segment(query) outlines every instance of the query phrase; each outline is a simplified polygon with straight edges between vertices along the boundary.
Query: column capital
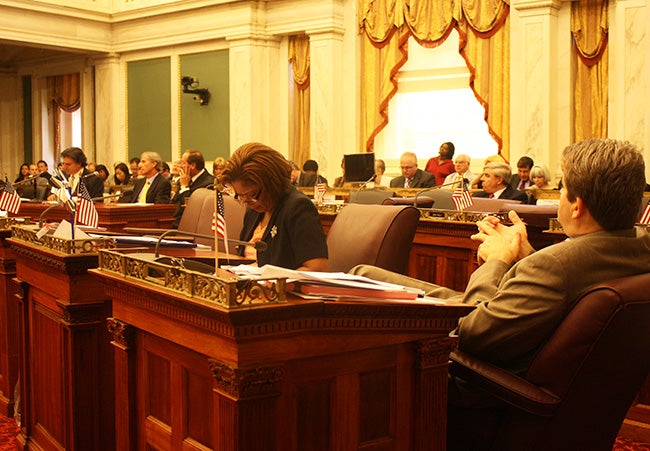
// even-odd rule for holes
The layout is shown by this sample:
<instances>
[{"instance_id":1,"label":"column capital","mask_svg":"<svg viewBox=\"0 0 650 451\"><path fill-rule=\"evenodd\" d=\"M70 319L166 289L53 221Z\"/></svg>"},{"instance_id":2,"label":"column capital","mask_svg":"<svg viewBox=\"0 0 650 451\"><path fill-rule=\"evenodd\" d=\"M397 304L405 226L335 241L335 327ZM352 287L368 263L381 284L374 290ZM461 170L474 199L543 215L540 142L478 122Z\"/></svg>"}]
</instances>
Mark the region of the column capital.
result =
<instances>
[{"instance_id":1,"label":"column capital","mask_svg":"<svg viewBox=\"0 0 650 451\"><path fill-rule=\"evenodd\" d=\"M553 11L556 15L563 5L561 4L568 0L515 0L511 3L511 7L519 11L534 10L548 10L550 14Z\"/></svg>"}]
</instances>

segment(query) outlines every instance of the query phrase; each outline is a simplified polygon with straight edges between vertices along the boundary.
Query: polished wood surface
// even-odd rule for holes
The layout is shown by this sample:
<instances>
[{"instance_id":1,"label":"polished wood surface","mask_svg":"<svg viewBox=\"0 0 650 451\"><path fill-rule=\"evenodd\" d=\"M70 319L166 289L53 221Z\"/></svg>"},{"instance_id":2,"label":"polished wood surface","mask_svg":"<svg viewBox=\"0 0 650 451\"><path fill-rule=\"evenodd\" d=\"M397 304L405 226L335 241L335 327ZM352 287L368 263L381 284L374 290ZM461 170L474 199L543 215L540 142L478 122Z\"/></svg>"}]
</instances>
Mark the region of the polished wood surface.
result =
<instances>
[{"instance_id":1,"label":"polished wood surface","mask_svg":"<svg viewBox=\"0 0 650 451\"><path fill-rule=\"evenodd\" d=\"M479 242L471 240L471 236L477 232L476 224L465 222L427 219L423 218L419 223L410 251L407 275L411 277L440 285L460 291L464 291L470 276L478 266L476 254ZM547 231L548 217L534 220L531 215L528 227L529 240L536 250L561 241L567 237L562 233L551 233ZM326 234L336 217L334 213L320 213L321 223Z\"/></svg>"},{"instance_id":2,"label":"polished wood surface","mask_svg":"<svg viewBox=\"0 0 650 451\"><path fill-rule=\"evenodd\" d=\"M17 311L19 332L21 429L16 441L16 448L23 450L114 450L114 407L113 364L106 322L111 310L110 300L98 286L96 278L87 273L87 269L97 266L98 254L68 255L12 238L9 241L16 260L16 292L14 298Z\"/></svg>"},{"instance_id":3,"label":"polished wood surface","mask_svg":"<svg viewBox=\"0 0 650 451\"><path fill-rule=\"evenodd\" d=\"M16 267L15 258L7 240L11 235L11 231L3 228L0 232L0 414L13 418L15 401L14 394L15 385L18 379L19 368L18 335L18 319L14 294L14 285L12 281L16 273Z\"/></svg>"},{"instance_id":4,"label":"polished wood surface","mask_svg":"<svg viewBox=\"0 0 650 451\"><path fill-rule=\"evenodd\" d=\"M110 321L115 351L116 403L116 449L124 450L169 449L193 449L229 451L270 450L292 451L341 449L396 450L445 450L447 370L448 354L456 342L447 335L472 307L460 305L424 305L416 303L336 302L291 299L286 303L228 310L107 271L94 270L113 302L113 316Z\"/></svg>"},{"instance_id":5,"label":"polished wood surface","mask_svg":"<svg viewBox=\"0 0 650 451\"><path fill-rule=\"evenodd\" d=\"M125 227L170 228L172 223L176 205L172 204L151 204L147 205L110 203L106 205L100 202L95 204L99 215L99 227L103 227L112 232L121 233ZM38 223L41 215L47 208L52 207L51 203L42 203L22 202L19 215L30 218L33 223ZM70 221L70 214L63 206L55 206L44 214L44 220L51 222L65 220Z\"/></svg>"}]
</instances>

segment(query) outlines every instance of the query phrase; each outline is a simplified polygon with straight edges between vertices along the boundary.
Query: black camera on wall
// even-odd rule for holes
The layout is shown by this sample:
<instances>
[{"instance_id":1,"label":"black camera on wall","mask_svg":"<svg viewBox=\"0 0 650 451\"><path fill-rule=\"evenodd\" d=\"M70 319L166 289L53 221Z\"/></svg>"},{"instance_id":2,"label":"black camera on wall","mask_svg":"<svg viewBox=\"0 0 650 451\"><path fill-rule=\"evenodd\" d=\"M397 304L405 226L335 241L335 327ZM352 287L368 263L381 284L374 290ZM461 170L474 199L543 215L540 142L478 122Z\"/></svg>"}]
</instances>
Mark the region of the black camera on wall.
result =
<instances>
[{"instance_id":1,"label":"black camera on wall","mask_svg":"<svg viewBox=\"0 0 650 451\"><path fill-rule=\"evenodd\" d=\"M198 88L199 84L198 78L189 76L181 76L181 84L183 88L183 93L195 94L193 97L194 100L198 101L201 106L208 104L211 96L209 90L206 88Z\"/></svg>"}]
</instances>

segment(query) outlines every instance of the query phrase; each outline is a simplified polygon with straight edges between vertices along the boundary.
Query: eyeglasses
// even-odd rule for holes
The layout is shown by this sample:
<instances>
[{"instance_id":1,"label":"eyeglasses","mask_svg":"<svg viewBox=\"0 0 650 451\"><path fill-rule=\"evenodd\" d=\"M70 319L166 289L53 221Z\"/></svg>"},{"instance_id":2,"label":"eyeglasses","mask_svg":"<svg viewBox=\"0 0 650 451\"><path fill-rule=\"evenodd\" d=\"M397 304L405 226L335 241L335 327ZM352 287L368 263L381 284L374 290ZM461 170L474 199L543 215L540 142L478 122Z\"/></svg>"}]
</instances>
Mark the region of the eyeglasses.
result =
<instances>
[{"instance_id":1,"label":"eyeglasses","mask_svg":"<svg viewBox=\"0 0 650 451\"><path fill-rule=\"evenodd\" d=\"M414 168L414 166L401 166L401 169L404 170L410 170Z\"/></svg>"},{"instance_id":2,"label":"eyeglasses","mask_svg":"<svg viewBox=\"0 0 650 451\"><path fill-rule=\"evenodd\" d=\"M253 204L257 202L261 190L259 189L256 191L252 191L243 194L235 193L234 197L240 204L244 205L249 204Z\"/></svg>"}]
</instances>

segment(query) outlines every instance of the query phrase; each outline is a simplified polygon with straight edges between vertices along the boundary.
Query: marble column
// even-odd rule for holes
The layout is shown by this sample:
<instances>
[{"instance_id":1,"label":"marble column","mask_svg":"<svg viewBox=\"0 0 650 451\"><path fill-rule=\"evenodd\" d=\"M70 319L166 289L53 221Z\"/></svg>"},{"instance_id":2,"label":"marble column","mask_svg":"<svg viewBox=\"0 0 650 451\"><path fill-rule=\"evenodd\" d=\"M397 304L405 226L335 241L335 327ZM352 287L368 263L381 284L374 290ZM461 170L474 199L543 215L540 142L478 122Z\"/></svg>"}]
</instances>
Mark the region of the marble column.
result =
<instances>
[{"instance_id":1,"label":"marble column","mask_svg":"<svg viewBox=\"0 0 650 451\"><path fill-rule=\"evenodd\" d=\"M521 156L527 155L538 161L548 164L551 173L555 176L560 152L571 140L571 119L570 105L572 100L570 60L571 39L569 26L570 10L570 3L557 0L519 0L511 3L511 36L518 38L511 40L511 137L510 162L513 167Z\"/></svg>"},{"instance_id":2,"label":"marble column","mask_svg":"<svg viewBox=\"0 0 650 451\"><path fill-rule=\"evenodd\" d=\"M116 93L125 93L125 71L118 54L112 54L106 58L98 59L95 64L95 111L102 112L94 118L95 128L95 150L96 160L107 165L112 174L112 169L109 165L117 161L128 161L128 156L126 152L126 95L116 95Z\"/></svg>"}]
</instances>

